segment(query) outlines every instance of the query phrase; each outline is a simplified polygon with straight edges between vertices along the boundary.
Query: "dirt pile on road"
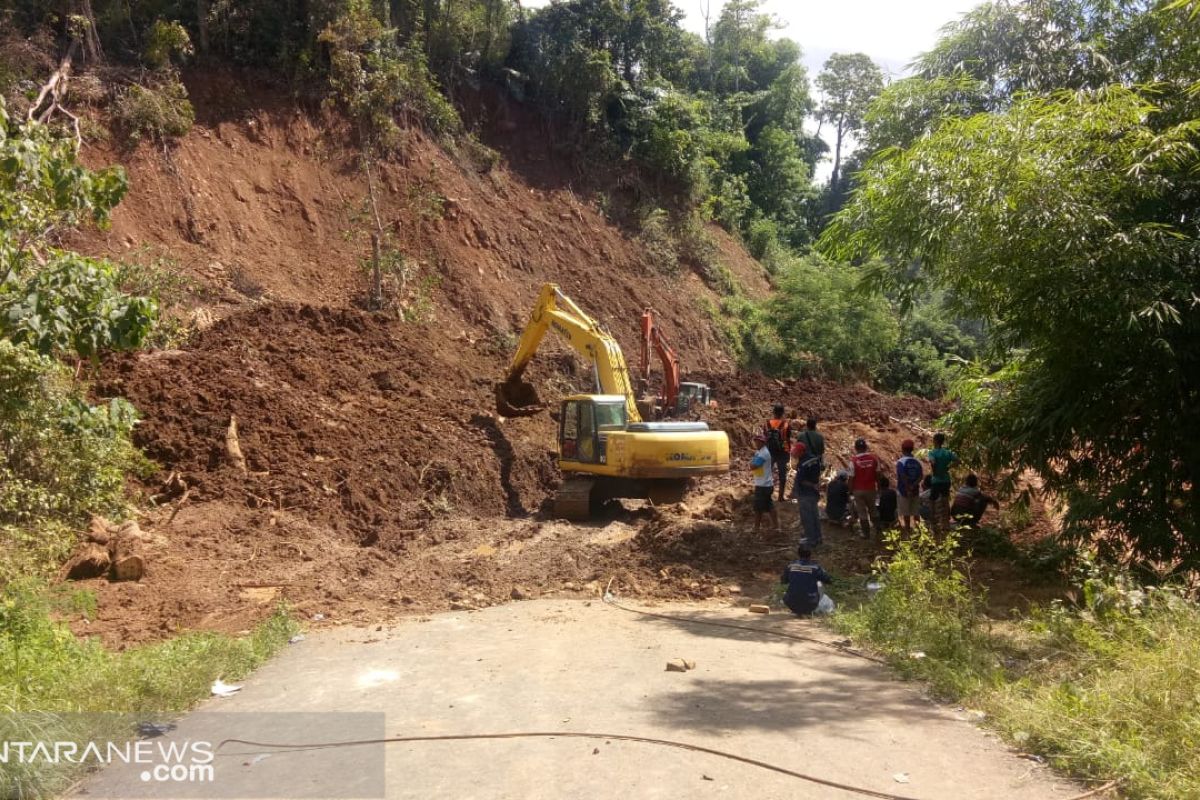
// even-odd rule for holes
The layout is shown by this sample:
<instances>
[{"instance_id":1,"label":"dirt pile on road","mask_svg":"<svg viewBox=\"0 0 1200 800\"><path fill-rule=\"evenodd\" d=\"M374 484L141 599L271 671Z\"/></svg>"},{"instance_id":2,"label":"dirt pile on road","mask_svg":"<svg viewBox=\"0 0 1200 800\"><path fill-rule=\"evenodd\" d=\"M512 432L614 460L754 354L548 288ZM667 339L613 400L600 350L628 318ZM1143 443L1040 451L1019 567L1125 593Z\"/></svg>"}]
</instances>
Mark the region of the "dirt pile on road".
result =
<instances>
[{"instance_id":1,"label":"dirt pile on road","mask_svg":"<svg viewBox=\"0 0 1200 800\"><path fill-rule=\"evenodd\" d=\"M608 218L598 200L623 191L621 175L597 176L521 132L481 131L501 155L496 165L479 165L410 130L402 157L380 167L381 207L391 244L403 255L410 290L403 305L375 315L358 309L367 283L360 264L369 249L360 213L367 186L328 122L231 75L194 73L187 76L198 125L167 152L147 145L122 155L133 189L115 214L111 230L79 244L90 251L127 256L145 247L190 281L200 329L180 349L123 356L103 365L97 397L125 396L143 415L135 439L161 469L144 487L156 506L141 522L156 537L142 582L96 583L100 616L81 630L123 646L188 628L242 631L283 598L303 615L363 623L406 612L490 604L545 593L594 593L597 583L614 576L624 592L647 597L709 597L727 582L759 580L780 552L742 553L746 462L751 435L776 401L821 417L834 466L858 434L869 437L882 457L942 409L924 401L883 396L864 387L736 373L711 312L720 301L696 264L670 275L656 269L638 232ZM510 421L494 415L493 384L501 378L542 282L555 281L616 337L633 363L641 310L652 305L690 375L713 384L721 404L708 419L732 435L734 473L704 483L690 506L618 509L607 522L573 526L540 515L560 478L555 462L555 422L550 414ZM551 336L526 375L546 402L590 386L589 369ZM747 295L761 298L770 288L765 272L727 233L710 228L716 254ZM227 456L226 436L235 418L244 466ZM110 163L119 154L99 149L88 152L91 163Z\"/></svg>"},{"instance_id":2,"label":"dirt pile on road","mask_svg":"<svg viewBox=\"0 0 1200 800\"><path fill-rule=\"evenodd\" d=\"M430 331L352 309L326 309L288 305L270 305L230 317L197 336L185 349L127 356L108 365L99 393L127 397L143 414L135 439L148 456L163 467L162 479L177 474L169 500L189 489L189 502L221 500L296 514L361 544L372 544L383 533L409 529L449 513L501 516L535 511L559 478L545 435L546 421L513 420L501 422L491 413L493 373L481 369L469 350L431 336ZM225 438L231 418L236 418L246 472L226 458Z\"/></svg>"},{"instance_id":3,"label":"dirt pile on road","mask_svg":"<svg viewBox=\"0 0 1200 800\"><path fill-rule=\"evenodd\" d=\"M876 395L867 388L810 381L780 383L748 374L720 385L724 402L711 421L733 432L734 472L705 482L685 504L651 509L632 504L586 526L556 521L539 513L560 479L554 461L555 423L549 414L507 421L491 413L497 357L465 341L437 337L436 326L406 323L356 310L270 304L233 315L193 338L184 349L127 356L107 363L98 392L129 397L142 414L136 440L162 469L146 486L161 506L141 521L156 537L142 582L89 582L99 599L99 616L77 630L122 645L152 640L182 629L244 630L284 599L304 617L340 622L372 622L399 614L481 606L545 594L596 595L598 586L613 578L622 596L665 599L739 596L767 592L778 561L790 552L790 536L770 542L749 538L745 466L749 436L777 399L821 414L833 467L859 435L868 436L882 457L893 456L900 440L921 428L892 420L937 410L924 402ZM528 375L548 399L587 383L586 371L561 351L538 362ZM236 416L245 472L226 455L226 432ZM849 542L846 568L865 569L875 551ZM858 421L859 404L881 423Z\"/></svg>"}]
</instances>

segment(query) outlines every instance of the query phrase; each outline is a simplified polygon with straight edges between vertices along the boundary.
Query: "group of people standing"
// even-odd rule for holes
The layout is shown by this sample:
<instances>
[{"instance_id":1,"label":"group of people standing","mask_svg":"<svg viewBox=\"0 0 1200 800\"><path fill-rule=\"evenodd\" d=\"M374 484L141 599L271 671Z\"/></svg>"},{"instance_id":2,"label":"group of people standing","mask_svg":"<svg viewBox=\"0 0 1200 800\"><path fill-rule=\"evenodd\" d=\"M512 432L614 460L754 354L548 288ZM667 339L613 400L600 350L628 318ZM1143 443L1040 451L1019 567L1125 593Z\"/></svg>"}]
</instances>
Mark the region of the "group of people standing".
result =
<instances>
[{"instance_id":1,"label":"group of people standing","mask_svg":"<svg viewBox=\"0 0 1200 800\"><path fill-rule=\"evenodd\" d=\"M905 438L894 467L895 489L883 461L871 451L865 438L856 439L848 467L839 469L826 488L825 519L840 524L856 519L863 539L880 538L883 530L899 524L907 535L919 519L928 523L937 534L947 531L953 519L954 524L977 526L987 506L999 504L979 489L977 475L968 475L958 492L952 494L951 467L959 457L945 446L945 434L937 432L923 462L915 456L915 441ZM774 494L781 503L786 498L789 473L794 473L790 498L796 500L803 533L801 544L812 548L822 543L820 510L821 481L825 468L825 440L817 428L818 419L810 416L801 427L795 414L786 419L784 405L775 405L772 416L754 437L755 452L751 459L754 487L755 532L759 532L764 517L769 517L775 530L780 530Z\"/></svg>"}]
</instances>

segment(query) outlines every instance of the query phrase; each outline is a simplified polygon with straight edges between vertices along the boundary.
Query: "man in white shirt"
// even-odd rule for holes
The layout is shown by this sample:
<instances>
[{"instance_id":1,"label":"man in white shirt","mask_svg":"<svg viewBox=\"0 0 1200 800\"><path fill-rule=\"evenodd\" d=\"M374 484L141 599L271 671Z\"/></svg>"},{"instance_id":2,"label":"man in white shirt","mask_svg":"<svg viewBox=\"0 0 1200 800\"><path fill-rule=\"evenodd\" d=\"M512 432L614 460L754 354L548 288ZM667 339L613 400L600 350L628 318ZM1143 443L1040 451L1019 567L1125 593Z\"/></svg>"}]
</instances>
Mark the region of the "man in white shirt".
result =
<instances>
[{"instance_id":1,"label":"man in white shirt","mask_svg":"<svg viewBox=\"0 0 1200 800\"><path fill-rule=\"evenodd\" d=\"M753 508L755 513L754 534L760 531L763 515L769 515L775 532L779 532L779 521L773 498L774 480L773 459L768 447L765 435L758 434L754 436L755 452L751 459L750 463L754 486Z\"/></svg>"}]
</instances>

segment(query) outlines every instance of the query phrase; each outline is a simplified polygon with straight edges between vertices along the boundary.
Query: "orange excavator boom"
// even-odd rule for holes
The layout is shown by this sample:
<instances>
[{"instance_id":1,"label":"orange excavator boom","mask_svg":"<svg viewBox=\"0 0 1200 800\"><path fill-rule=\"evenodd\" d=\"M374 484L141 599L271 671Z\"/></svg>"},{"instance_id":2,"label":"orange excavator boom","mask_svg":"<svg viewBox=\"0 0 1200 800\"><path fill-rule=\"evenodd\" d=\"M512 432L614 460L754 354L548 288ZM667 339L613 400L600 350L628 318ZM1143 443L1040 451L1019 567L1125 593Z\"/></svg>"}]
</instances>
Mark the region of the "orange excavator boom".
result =
<instances>
[{"instance_id":1,"label":"orange excavator boom","mask_svg":"<svg viewBox=\"0 0 1200 800\"><path fill-rule=\"evenodd\" d=\"M680 362L677 354L661 331L654 323L653 310L648 307L643 313L641 322L642 338L639 365L639 375L645 381L649 382L650 370L650 353L651 347L657 352L663 368L662 405L663 409L673 409L678 397L681 380Z\"/></svg>"}]
</instances>

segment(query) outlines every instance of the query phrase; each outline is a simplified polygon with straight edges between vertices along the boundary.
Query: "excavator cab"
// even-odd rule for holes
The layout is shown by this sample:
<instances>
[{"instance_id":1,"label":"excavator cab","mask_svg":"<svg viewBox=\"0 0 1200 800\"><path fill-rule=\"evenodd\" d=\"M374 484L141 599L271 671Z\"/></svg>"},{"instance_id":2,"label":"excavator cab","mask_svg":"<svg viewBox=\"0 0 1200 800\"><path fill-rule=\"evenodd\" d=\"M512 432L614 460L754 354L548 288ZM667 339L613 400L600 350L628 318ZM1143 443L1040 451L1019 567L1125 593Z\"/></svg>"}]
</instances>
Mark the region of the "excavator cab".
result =
<instances>
[{"instance_id":1,"label":"excavator cab","mask_svg":"<svg viewBox=\"0 0 1200 800\"><path fill-rule=\"evenodd\" d=\"M560 418L560 453L563 460L586 464L607 464L607 440L609 432L625 430L628 422L624 397L615 395L588 395L569 398L562 403Z\"/></svg>"},{"instance_id":2,"label":"excavator cab","mask_svg":"<svg viewBox=\"0 0 1200 800\"><path fill-rule=\"evenodd\" d=\"M689 413L694 407L705 408L709 405L711 389L706 384L694 382L682 382L679 386L675 410L675 414L679 416Z\"/></svg>"}]
</instances>

